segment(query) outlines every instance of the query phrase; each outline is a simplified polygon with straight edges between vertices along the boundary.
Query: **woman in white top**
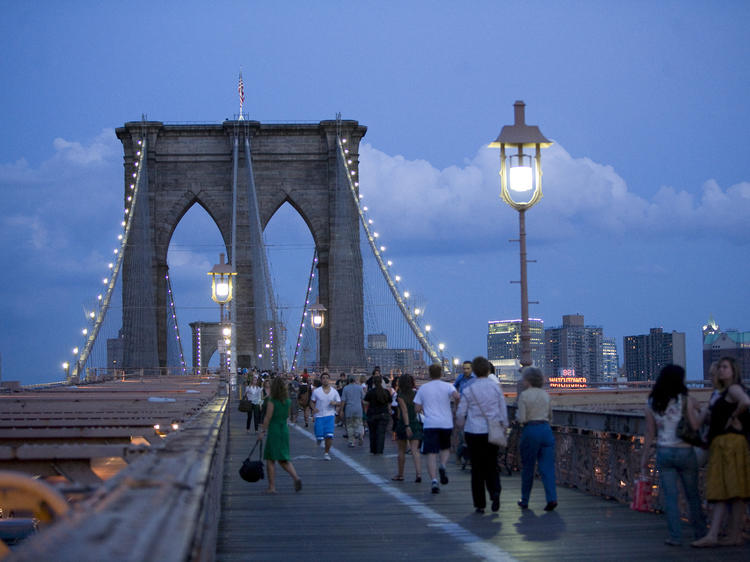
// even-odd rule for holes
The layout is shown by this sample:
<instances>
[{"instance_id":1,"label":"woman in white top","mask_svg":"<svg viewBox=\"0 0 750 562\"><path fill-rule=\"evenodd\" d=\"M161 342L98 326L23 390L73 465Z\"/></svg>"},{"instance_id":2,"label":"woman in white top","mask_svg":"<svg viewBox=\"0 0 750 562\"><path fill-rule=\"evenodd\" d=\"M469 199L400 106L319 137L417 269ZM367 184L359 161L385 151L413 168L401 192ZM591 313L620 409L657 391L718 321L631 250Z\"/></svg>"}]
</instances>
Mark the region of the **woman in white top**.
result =
<instances>
[{"instance_id":1,"label":"woman in white top","mask_svg":"<svg viewBox=\"0 0 750 562\"><path fill-rule=\"evenodd\" d=\"M259 383L257 376L253 376L250 384L245 389L245 398L250 401L251 406L247 413L246 431L249 433L252 419L254 422L254 429L257 433L259 424L264 420L260 420L262 399L261 395L262 389Z\"/></svg>"},{"instance_id":2,"label":"woman in white top","mask_svg":"<svg viewBox=\"0 0 750 562\"><path fill-rule=\"evenodd\" d=\"M661 371L650 394L645 412L646 426L641 464L641 474L646 474L651 445L656 437L656 462L659 472L670 538L665 541L666 545L677 546L682 545L682 538L678 497L678 477L682 482L690 511L695 540L706 534L706 522L702 511L698 488L698 465L693 447L678 437L675 432L684 412L687 416L688 423L696 430L699 425L698 407L693 398L689 396L685 383L685 369L676 365L666 365Z\"/></svg>"},{"instance_id":3,"label":"woman in white top","mask_svg":"<svg viewBox=\"0 0 750 562\"><path fill-rule=\"evenodd\" d=\"M498 384L489 379L490 363L486 358L479 356L472 361L472 370L477 377L464 386L456 415L456 422L459 428L463 427L465 437L471 460L471 485L473 502L476 513L484 513L486 502L485 486L491 500L491 508L493 512L499 511L501 487L497 460L500 447L488 441L488 419L500 421L506 428L508 424L507 408L504 396Z\"/></svg>"},{"instance_id":4,"label":"woman in white top","mask_svg":"<svg viewBox=\"0 0 750 562\"><path fill-rule=\"evenodd\" d=\"M523 425L520 442L520 452L522 467L522 496L518 504L522 509L527 509L537 463L544 488L546 501L545 511L552 511L558 506L557 500L555 476L555 440L550 424L552 413L549 395L542 388L544 380L541 370L535 367L525 367L522 372L522 384L524 389L519 396L518 402L517 421Z\"/></svg>"}]
</instances>

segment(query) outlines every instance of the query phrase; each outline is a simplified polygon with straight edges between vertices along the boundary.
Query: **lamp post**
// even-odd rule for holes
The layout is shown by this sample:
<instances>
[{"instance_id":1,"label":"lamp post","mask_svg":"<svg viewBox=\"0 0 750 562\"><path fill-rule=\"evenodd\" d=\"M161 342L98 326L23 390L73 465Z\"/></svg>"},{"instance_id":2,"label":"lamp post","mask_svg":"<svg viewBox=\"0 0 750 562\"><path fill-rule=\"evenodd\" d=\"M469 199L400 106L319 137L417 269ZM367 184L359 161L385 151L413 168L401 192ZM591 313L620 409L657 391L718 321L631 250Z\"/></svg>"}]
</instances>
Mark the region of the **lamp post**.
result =
<instances>
[{"instance_id":1,"label":"lamp post","mask_svg":"<svg viewBox=\"0 0 750 562\"><path fill-rule=\"evenodd\" d=\"M318 356L317 360L320 368L324 367L320 364L321 360L320 339L320 331L325 325L327 311L326 307L318 302L310 306L309 310L311 314L311 324L318 334Z\"/></svg>"},{"instance_id":2,"label":"lamp post","mask_svg":"<svg viewBox=\"0 0 750 562\"><path fill-rule=\"evenodd\" d=\"M441 343L438 344L438 348L440 353L441 365L441 369L445 369L445 361L444 356L445 344L441 342Z\"/></svg>"},{"instance_id":3,"label":"lamp post","mask_svg":"<svg viewBox=\"0 0 750 562\"><path fill-rule=\"evenodd\" d=\"M212 270L207 273L211 276L212 284L212 300L220 305L220 313L219 324L221 329L220 336L218 343L218 348L220 352L220 371L226 371L226 359L227 339L231 344L231 325L228 325L229 319L225 317L225 305L231 301L233 296L233 278L236 274L231 265L224 262L225 254L219 253L219 263L213 266ZM226 351L221 352L222 348Z\"/></svg>"},{"instance_id":4,"label":"lamp post","mask_svg":"<svg viewBox=\"0 0 750 562\"><path fill-rule=\"evenodd\" d=\"M525 103L517 100L514 104L514 124L504 126L498 138L488 146L500 149L501 171L501 198L519 213L520 276L521 293L521 354L520 363L523 368L532 364L528 312L528 299L525 212L540 200L542 195L541 149L548 147L553 143L543 136L538 127L525 124ZM524 153L525 148L534 149L533 155ZM506 148L511 148L511 154L506 157Z\"/></svg>"}]
</instances>

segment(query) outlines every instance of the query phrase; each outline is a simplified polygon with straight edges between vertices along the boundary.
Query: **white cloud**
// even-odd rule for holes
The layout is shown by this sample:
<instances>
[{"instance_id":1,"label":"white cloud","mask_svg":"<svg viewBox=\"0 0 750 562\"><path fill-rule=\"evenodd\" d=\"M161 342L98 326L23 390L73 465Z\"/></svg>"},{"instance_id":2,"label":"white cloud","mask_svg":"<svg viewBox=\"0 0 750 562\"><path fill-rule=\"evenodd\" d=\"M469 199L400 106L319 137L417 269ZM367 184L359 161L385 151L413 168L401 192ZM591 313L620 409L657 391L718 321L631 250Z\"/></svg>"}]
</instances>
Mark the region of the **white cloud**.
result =
<instances>
[{"instance_id":1,"label":"white cloud","mask_svg":"<svg viewBox=\"0 0 750 562\"><path fill-rule=\"evenodd\" d=\"M713 180L706 181L699 195L664 185L649 199L629 191L626 182L611 166L597 163L586 157L575 158L557 144L544 151L543 200L533 209L536 238L560 239L588 236L616 236L689 235L707 228L715 235L738 241L737 233L748 234L750 222L750 182L742 182L724 190ZM499 198L499 158L496 150L482 148L462 167L451 167L441 170L422 160L409 161L401 156L390 156L364 143L360 155L361 190L372 215L378 222L386 240L399 240L409 243L436 241L468 247L494 243L498 235L516 232L516 217Z\"/></svg>"}]
</instances>

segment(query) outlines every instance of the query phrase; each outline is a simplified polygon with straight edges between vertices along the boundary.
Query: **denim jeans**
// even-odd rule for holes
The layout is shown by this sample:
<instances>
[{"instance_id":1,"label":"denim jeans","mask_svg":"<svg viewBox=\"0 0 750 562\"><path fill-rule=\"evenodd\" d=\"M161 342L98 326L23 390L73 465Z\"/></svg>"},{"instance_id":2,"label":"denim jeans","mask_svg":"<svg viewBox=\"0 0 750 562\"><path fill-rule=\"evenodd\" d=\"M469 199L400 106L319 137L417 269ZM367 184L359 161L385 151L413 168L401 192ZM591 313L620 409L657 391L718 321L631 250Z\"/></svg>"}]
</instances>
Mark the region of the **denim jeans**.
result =
<instances>
[{"instance_id":1,"label":"denim jeans","mask_svg":"<svg viewBox=\"0 0 750 562\"><path fill-rule=\"evenodd\" d=\"M522 431L520 442L520 450L522 466L522 489L521 500L528 505L534 477L536 463L538 462L539 471L544 488L547 503L557 501L555 478L555 441L550 425L546 423L539 424L525 425Z\"/></svg>"},{"instance_id":2,"label":"denim jeans","mask_svg":"<svg viewBox=\"0 0 750 562\"><path fill-rule=\"evenodd\" d=\"M701 538L706 532L706 522L702 511L698 488L698 467L695 453L692 447L657 447L656 461L660 476L660 481L663 492L664 504L670 537L674 541L681 542L682 538L679 506L678 501L678 477L682 482L688 505L695 538Z\"/></svg>"}]
</instances>

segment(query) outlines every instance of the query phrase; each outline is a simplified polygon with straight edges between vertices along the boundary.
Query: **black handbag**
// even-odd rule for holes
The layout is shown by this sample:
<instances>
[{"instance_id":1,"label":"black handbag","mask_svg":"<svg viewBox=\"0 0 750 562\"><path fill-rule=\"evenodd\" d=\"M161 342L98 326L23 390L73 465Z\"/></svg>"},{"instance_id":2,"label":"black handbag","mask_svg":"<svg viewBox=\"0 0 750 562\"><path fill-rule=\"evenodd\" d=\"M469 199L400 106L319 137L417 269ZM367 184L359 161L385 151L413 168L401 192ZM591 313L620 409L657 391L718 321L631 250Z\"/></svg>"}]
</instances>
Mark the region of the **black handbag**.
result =
<instances>
[{"instance_id":1,"label":"black handbag","mask_svg":"<svg viewBox=\"0 0 750 562\"><path fill-rule=\"evenodd\" d=\"M686 394L682 400L682 415L676 429L676 436L680 439L694 446L705 448L706 444L699 430L693 429L689 422L687 411L687 398Z\"/></svg>"},{"instance_id":2,"label":"black handbag","mask_svg":"<svg viewBox=\"0 0 750 562\"><path fill-rule=\"evenodd\" d=\"M251 404L250 400L244 398L239 400L238 409L241 412L249 412L251 409Z\"/></svg>"},{"instance_id":3,"label":"black handbag","mask_svg":"<svg viewBox=\"0 0 750 562\"><path fill-rule=\"evenodd\" d=\"M258 439L239 470L239 473L242 479L249 482L256 482L264 478L264 469L262 459L261 461L263 447L261 446L259 452L259 460L252 461L251 458L255 450L262 441Z\"/></svg>"}]
</instances>

